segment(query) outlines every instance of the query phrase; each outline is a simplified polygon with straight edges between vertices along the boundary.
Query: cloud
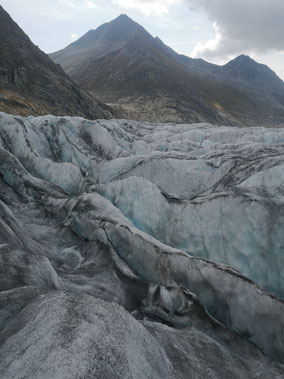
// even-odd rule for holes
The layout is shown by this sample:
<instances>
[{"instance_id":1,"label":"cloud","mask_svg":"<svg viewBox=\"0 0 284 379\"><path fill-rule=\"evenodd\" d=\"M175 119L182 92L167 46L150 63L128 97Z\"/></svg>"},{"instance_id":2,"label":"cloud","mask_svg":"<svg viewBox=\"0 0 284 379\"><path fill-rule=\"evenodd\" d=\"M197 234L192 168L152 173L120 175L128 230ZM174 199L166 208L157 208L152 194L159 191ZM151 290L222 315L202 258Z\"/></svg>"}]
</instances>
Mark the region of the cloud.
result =
<instances>
[{"instance_id":1,"label":"cloud","mask_svg":"<svg viewBox=\"0 0 284 379\"><path fill-rule=\"evenodd\" d=\"M70 35L72 41L76 41L79 37L78 34L74 33L72 33L71 36Z\"/></svg>"},{"instance_id":2,"label":"cloud","mask_svg":"<svg viewBox=\"0 0 284 379\"><path fill-rule=\"evenodd\" d=\"M60 6L67 7L79 10L90 9L97 9L98 7L97 3L96 5L95 2L96 1L88 0L81 1L77 0L57 0L58 5Z\"/></svg>"},{"instance_id":3,"label":"cloud","mask_svg":"<svg viewBox=\"0 0 284 379\"><path fill-rule=\"evenodd\" d=\"M193 58L201 56L205 53L206 54L213 52L214 53L218 48L220 44L222 37L222 36L216 23L215 24L214 22L213 27L215 29L216 33L214 38L210 39L204 43L198 42L195 46L192 56Z\"/></svg>"},{"instance_id":4,"label":"cloud","mask_svg":"<svg viewBox=\"0 0 284 379\"><path fill-rule=\"evenodd\" d=\"M127 9L131 9L131 8L139 11L145 15L150 16L154 14L157 15L161 15L166 14L168 13L171 6L178 4L182 1L180 0L127 0L113 0L113 4L114 4Z\"/></svg>"},{"instance_id":5,"label":"cloud","mask_svg":"<svg viewBox=\"0 0 284 379\"><path fill-rule=\"evenodd\" d=\"M85 7L89 9L96 9L98 8L98 4L97 6L93 1L85 1Z\"/></svg>"},{"instance_id":6,"label":"cloud","mask_svg":"<svg viewBox=\"0 0 284 379\"><path fill-rule=\"evenodd\" d=\"M44 16L50 19L63 21L66 20L72 20L77 16L77 12L82 11L87 11L93 9L98 9L97 1L93 0L30 0L26 0L25 2L18 0L2 0L1 4L7 9L15 9L19 14L34 15Z\"/></svg>"},{"instance_id":7,"label":"cloud","mask_svg":"<svg viewBox=\"0 0 284 379\"><path fill-rule=\"evenodd\" d=\"M183 0L190 6L191 10L206 13L209 19L214 26L215 32L215 37L205 42L197 44L194 50L195 56L201 56L205 58L226 57L245 52L250 53L265 53L272 50L277 51L284 51L284 23L283 19L284 13L284 0L187 0Z\"/></svg>"}]
</instances>

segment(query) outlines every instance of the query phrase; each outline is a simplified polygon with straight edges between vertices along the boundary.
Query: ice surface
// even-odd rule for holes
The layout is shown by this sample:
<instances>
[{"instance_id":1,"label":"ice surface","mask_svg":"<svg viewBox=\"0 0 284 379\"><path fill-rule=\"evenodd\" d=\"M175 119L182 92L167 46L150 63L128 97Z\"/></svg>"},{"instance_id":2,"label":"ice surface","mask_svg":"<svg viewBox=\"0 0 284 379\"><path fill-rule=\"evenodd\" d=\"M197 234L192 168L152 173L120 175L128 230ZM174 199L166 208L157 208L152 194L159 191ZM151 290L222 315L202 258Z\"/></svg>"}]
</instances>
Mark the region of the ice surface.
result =
<instances>
[{"instance_id":1,"label":"ice surface","mask_svg":"<svg viewBox=\"0 0 284 379\"><path fill-rule=\"evenodd\" d=\"M121 370L117 377L141 377L157 378L188 377L281 377L283 371L280 364L267 367L266 360L283 362L284 348L284 285L283 191L284 133L282 129L217 127L205 124L185 125L162 125L119 120L87 121L81 118L58 118L53 116L21 118L0 113L0 291L0 323L2 327L0 347L4 360L0 367L2 377L29 377L34 367L37 377L44 377L45 366L32 364L46 356L45 365L51 365L50 377L88 376L86 372L115 378L115 370ZM85 357L90 348L108 358L104 363ZM95 339L105 335L108 329L111 339L95 344ZM37 314L36 331L32 332L31 314ZM79 350L82 354L70 363L69 356ZM186 358L178 359L186 350L191 352ZM99 322L100 315L107 314L109 318ZM59 336L58 331L65 328L67 332ZM154 358L148 358L152 345ZM220 362L225 359L228 363L225 368ZM132 338L137 342L129 348ZM116 341L122 337L121 345Z\"/></svg>"}]
</instances>

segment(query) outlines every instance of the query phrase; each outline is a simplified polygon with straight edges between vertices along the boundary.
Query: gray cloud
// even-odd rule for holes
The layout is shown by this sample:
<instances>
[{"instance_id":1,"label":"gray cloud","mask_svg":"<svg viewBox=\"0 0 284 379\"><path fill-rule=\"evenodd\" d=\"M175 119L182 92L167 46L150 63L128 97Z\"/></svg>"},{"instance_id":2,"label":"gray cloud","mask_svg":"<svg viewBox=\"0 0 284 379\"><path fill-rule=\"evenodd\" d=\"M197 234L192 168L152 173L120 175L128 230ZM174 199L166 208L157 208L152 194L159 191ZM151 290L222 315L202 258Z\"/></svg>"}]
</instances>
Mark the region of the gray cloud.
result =
<instances>
[{"instance_id":1,"label":"gray cloud","mask_svg":"<svg viewBox=\"0 0 284 379\"><path fill-rule=\"evenodd\" d=\"M225 57L238 54L242 52L255 53L264 53L270 50L284 51L284 0L185 0L192 10L205 12L211 22L215 24L216 32L216 39L202 46L198 45L196 53L206 58Z\"/></svg>"}]
</instances>

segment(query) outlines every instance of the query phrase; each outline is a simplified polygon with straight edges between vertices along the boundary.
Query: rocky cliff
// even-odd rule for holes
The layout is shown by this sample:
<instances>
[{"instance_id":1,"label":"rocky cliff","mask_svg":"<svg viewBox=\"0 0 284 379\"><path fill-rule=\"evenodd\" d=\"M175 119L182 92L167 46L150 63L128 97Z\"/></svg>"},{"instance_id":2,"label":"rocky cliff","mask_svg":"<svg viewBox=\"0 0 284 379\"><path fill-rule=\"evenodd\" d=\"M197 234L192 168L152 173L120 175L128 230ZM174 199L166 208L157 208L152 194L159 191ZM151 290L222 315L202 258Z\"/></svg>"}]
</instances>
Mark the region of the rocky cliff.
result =
<instances>
[{"instance_id":1,"label":"rocky cliff","mask_svg":"<svg viewBox=\"0 0 284 379\"><path fill-rule=\"evenodd\" d=\"M25 115L35 115L52 114L65 116L66 115L76 115L91 119L104 118L112 118L112 113L111 108L98 103L89 95L78 87L65 73L60 66L55 64L50 58L31 42L28 37L11 18L5 10L0 5L0 110L9 113Z\"/></svg>"}]
</instances>

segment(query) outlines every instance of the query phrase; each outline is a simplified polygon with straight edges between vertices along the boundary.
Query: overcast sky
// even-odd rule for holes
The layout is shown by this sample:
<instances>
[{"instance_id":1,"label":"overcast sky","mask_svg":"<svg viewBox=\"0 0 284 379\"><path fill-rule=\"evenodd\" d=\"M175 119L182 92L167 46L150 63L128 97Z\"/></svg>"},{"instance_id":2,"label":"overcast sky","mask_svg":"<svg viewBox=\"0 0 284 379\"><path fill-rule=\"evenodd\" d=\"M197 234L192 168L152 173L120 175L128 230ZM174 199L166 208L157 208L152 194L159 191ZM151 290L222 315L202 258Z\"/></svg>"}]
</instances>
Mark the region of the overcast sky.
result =
<instances>
[{"instance_id":1,"label":"overcast sky","mask_svg":"<svg viewBox=\"0 0 284 379\"><path fill-rule=\"evenodd\" d=\"M178 52L193 57L201 57L213 63L223 64L240 54L247 54L259 62L269 65L284 81L284 0L136 0L2 0L1 5L9 12L12 17L29 36L35 44L48 53L61 49L91 29L95 29L100 25L113 19L123 12L140 24L154 36L158 36L168 45Z\"/></svg>"}]
</instances>

